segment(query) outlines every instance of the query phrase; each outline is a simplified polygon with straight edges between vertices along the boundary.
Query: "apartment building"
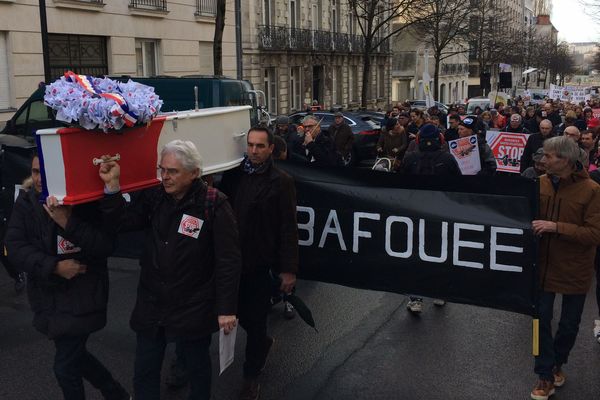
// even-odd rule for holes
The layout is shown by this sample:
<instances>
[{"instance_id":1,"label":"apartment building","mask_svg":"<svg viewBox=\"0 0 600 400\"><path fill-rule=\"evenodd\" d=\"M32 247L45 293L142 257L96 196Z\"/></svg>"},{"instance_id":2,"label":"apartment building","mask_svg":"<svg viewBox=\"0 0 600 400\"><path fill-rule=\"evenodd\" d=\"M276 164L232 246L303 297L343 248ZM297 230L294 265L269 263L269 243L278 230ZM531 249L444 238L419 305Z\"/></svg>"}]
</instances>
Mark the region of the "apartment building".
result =
<instances>
[{"instance_id":1,"label":"apartment building","mask_svg":"<svg viewBox=\"0 0 600 400\"><path fill-rule=\"evenodd\" d=\"M252 82L255 88L265 92L268 110L273 114L284 114L304 109L314 101L326 109L336 106L351 109L359 107L361 102L364 41L359 29L358 22L346 0L248 0L242 2L243 76ZM370 108L385 107L389 101L390 95L389 73L390 61L389 45L387 42L370 55L372 60L368 104Z\"/></svg>"},{"instance_id":2,"label":"apartment building","mask_svg":"<svg viewBox=\"0 0 600 400\"><path fill-rule=\"evenodd\" d=\"M46 0L50 66L52 77L57 78L70 69L82 74L99 75L127 75L131 76L213 74L213 41L217 0ZM38 0L0 0L0 121L7 120L44 78L42 46ZM234 23L234 0L227 0L226 24L223 39L223 69L225 75L236 76L235 32Z\"/></svg>"}]
</instances>

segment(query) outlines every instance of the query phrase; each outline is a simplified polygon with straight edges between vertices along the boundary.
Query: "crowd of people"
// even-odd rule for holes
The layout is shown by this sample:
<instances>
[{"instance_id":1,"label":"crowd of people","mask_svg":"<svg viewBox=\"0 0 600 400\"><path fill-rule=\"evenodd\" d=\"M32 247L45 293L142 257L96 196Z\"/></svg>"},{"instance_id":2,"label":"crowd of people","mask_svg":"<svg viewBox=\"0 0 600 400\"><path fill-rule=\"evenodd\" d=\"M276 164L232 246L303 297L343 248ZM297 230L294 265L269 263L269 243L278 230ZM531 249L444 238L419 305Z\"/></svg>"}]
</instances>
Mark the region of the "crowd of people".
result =
<instances>
[{"instance_id":1,"label":"crowd of people","mask_svg":"<svg viewBox=\"0 0 600 400\"><path fill-rule=\"evenodd\" d=\"M159 187L143 191L133 204L127 204L120 192L121 165L105 156L98 172L106 193L102 200L78 206L61 206L52 195L41 205L42 186L38 156L32 156L30 185L18 195L4 239L6 260L18 280L25 273L34 326L55 343L54 373L66 400L84 400L84 378L110 400L124 400L133 398L86 347L89 336L106 325L109 280L107 264L117 232L142 229L146 232L137 297L130 324L137 338L134 371L134 396L136 400L160 399L161 367L168 342L176 345L177 363L190 387L189 400L211 398L211 362L209 352L212 334L221 328L226 335L239 324L247 333L243 371L245 378L240 400L258 399L260 392L259 378L275 340L267 334L267 315L271 307L274 282L278 293L289 294L294 290L299 260L294 179L275 165L274 159L301 162L313 167L348 167L354 136L342 113L337 111L334 124L324 131L318 118L308 114L299 126L291 125L288 116L278 116L273 127L255 126L248 131L246 155L240 166L223 174L217 189L203 181L201 159L193 143L177 140L163 147L158 168L163 182ZM589 107L550 101L531 107L518 98L514 106L496 104L494 108L465 116L464 107L450 108L448 116L435 107L425 111L400 103L387 111L376 147L377 156L390 161L385 169L395 173L433 175L461 175L461 169L449 151L448 141L476 136L481 167L478 175L497 175L495 158L485 138L489 129L530 134L519 164L523 176L540 179L540 213L532 223L532 232L540 238L539 283L537 311L540 321L540 353L535 360L535 372L540 379L531 393L531 399L546 400L566 381L564 368L578 333L584 302L596 269L596 292L600 317L600 252L600 176L598 150L600 123ZM562 310L557 332L551 332L555 295L562 294ZM411 295L406 309L415 314L422 312L423 298ZM600 319L595 322L594 335L600 343ZM443 305L445 300L435 299L434 304Z\"/></svg>"}]
</instances>

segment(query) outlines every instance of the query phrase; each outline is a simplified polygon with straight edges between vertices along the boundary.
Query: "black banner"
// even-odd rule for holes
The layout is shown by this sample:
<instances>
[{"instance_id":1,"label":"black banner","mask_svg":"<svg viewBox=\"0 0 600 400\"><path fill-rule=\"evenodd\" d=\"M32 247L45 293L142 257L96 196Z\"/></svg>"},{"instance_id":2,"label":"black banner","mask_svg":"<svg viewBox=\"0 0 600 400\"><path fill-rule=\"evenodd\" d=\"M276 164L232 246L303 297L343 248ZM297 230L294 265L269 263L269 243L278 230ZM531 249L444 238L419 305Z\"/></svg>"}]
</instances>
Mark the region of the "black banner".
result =
<instances>
[{"instance_id":1,"label":"black banner","mask_svg":"<svg viewBox=\"0 0 600 400\"><path fill-rule=\"evenodd\" d=\"M538 198L536 182L516 176L483 177L473 176L456 177L412 176L353 169L318 169L296 164L280 163L280 167L293 176L296 182L300 247L300 278L323 281L359 288L420 295L444 299L453 302L471 304L532 315L534 302L536 246L530 223L535 217Z\"/></svg>"}]
</instances>

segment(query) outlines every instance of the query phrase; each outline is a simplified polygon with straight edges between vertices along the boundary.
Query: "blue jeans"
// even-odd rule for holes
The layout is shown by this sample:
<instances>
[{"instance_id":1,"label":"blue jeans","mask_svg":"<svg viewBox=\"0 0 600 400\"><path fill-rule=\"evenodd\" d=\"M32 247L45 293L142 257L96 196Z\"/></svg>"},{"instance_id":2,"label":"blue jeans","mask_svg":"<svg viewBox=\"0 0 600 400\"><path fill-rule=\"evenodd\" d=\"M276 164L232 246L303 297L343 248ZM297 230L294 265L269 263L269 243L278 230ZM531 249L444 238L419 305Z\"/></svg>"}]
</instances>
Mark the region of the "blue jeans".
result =
<instances>
[{"instance_id":1,"label":"blue jeans","mask_svg":"<svg viewBox=\"0 0 600 400\"><path fill-rule=\"evenodd\" d=\"M160 330L157 335L137 334L137 342L134 371L134 391L136 400L160 400L161 372L167 341L164 334L164 330ZM198 339L190 340L180 339L176 340L178 352L178 357L186 370L190 384L189 400L209 400L211 391L211 361L209 351L211 335Z\"/></svg>"},{"instance_id":2,"label":"blue jeans","mask_svg":"<svg viewBox=\"0 0 600 400\"><path fill-rule=\"evenodd\" d=\"M65 400L85 400L85 394L83 380L84 378L96 388L100 390L105 399L114 400L120 400L129 399L127 392L123 389L121 385L115 381L109 371L91 354L86 350L86 345L89 335L82 335L78 336L67 336L58 338L54 340L56 350L54 362L54 373L61 389Z\"/></svg>"},{"instance_id":3,"label":"blue jeans","mask_svg":"<svg viewBox=\"0 0 600 400\"><path fill-rule=\"evenodd\" d=\"M541 292L538 299L539 317L539 324L540 330L539 335L540 355L535 357L535 373L539 375L540 379L548 380L553 382L554 380L552 371L554 367L560 368L562 365L567 363L569 354L574 345L578 332L586 296L585 294L577 295L569 295L563 294L561 314L557 332L553 339L551 322L553 318L553 307L556 294L549 292Z\"/></svg>"}]
</instances>

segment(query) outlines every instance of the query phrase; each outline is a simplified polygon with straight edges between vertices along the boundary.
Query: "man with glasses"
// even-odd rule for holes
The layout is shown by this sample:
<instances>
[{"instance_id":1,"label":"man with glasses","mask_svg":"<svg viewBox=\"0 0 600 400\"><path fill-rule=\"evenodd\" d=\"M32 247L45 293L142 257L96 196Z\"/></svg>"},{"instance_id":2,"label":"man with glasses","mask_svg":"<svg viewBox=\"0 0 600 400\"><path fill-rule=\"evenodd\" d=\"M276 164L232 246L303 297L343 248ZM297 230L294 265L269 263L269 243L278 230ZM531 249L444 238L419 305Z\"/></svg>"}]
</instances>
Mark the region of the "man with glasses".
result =
<instances>
[{"instance_id":1,"label":"man with glasses","mask_svg":"<svg viewBox=\"0 0 600 400\"><path fill-rule=\"evenodd\" d=\"M314 166L334 166L342 163L333 144L329 136L325 135L321 132L320 121L314 115L308 115L303 120L302 125L304 130L302 140L301 150L293 149L300 158Z\"/></svg>"},{"instance_id":2,"label":"man with glasses","mask_svg":"<svg viewBox=\"0 0 600 400\"><path fill-rule=\"evenodd\" d=\"M161 151L159 169L163 185L142 192L141 197L132 207L127 207L120 193L120 167L115 161L105 162L101 165L99 173L105 185L106 197L119 205L111 219L122 230L146 230L144 252L140 259L141 269L136 304L129 322L137 337L134 372L135 400L160 400L160 376L167 343L176 342L190 385L188 400L209 400L211 390L211 361L209 351L212 334L221 328L227 335L236 325L238 291L241 269L240 243L235 216L224 194L205 185L201 179L202 160L194 144L188 141L175 140L166 144Z\"/></svg>"}]
</instances>

